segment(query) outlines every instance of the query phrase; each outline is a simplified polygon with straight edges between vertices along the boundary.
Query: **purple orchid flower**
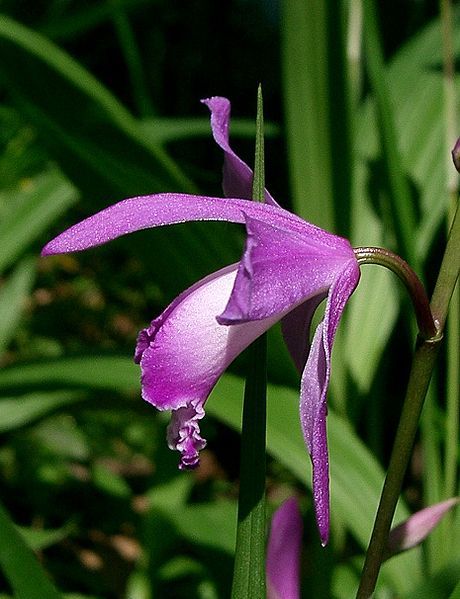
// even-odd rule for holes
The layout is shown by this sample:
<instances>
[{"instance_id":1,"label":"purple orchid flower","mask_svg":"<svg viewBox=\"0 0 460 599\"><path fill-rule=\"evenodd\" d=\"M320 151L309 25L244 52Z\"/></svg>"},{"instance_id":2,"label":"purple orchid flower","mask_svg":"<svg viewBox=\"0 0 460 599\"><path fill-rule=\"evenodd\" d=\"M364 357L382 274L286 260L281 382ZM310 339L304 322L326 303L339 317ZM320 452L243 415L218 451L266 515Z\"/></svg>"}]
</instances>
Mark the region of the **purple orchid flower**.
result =
<instances>
[{"instance_id":1,"label":"purple orchid flower","mask_svg":"<svg viewBox=\"0 0 460 599\"><path fill-rule=\"evenodd\" d=\"M301 373L300 418L303 432L313 465L313 491L317 521L322 543L327 544L329 528L329 474L326 429L326 395L329 382L332 344L342 312L359 279L359 266L349 242L308 223L280 207L267 191L264 204L247 200L251 197L252 171L229 147L230 102L225 98L215 97L204 101L211 111L211 126L215 140L225 154L223 184L226 199L184 194L165 193L127 199L105 209L68 229L45 246L41 255L78 251L102 244L121 236L142 229L196 220L226 221L245 224L247 232L246 246L240 262L226 267L198 282L175 299L158 318L139 334L135 357L142 369L142 397L160 410L172 410L172 419L167 434L169 446L181 453L180 468L195 468L199 462L199 452L207 444L200 434L199 421L203 418L205 402L220 376L239 353L276 322L281 320L284 338L295 363ZM310 348L309 335L312 317L319 303L326 298L325 316L317 328Z\"/></svg>"},{"instance_id":2,"label":"purple orchid flower","mask_svg":"<svg viewBox=\"0 0 460 599\"><path fill-rule=\"evenodd\" d=\"M302 542L303 524L297 500L295 497L290 497L273 514L267 550L266 570L267 580L267 599L300 599L300 561Z\"/></svg>"}]
</instances>

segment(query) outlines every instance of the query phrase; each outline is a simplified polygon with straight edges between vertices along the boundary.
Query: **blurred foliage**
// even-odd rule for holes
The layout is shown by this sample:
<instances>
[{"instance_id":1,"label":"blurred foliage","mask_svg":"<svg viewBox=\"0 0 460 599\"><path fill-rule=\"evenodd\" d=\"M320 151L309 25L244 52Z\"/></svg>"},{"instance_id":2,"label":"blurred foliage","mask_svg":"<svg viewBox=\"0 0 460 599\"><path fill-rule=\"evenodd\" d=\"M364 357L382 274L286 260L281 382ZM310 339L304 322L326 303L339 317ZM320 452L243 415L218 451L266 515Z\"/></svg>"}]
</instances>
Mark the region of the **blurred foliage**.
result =
<instances>
[{"instance_id":1,"label":"blurred foliage","mask_svg":"<svg viewBox=\"0 0 460 599\"><path fill-rule=\"evenodd\" d=\"M209 442L199 471L180 474L165 441L166 418L140 401L138 368L130 360L137 333L180 291L205 274L238 258L244 237L239 227L218 223L179 225L168 230L146 231L79 255L38 258L41 246L64 227L126 196L172 190L220 195L221 154L211 140L207 113L198 99L223 94L233 103L232 140L240 155L252 162L256 85L263 82L267 124L266 185L284 206L363 245L380 244L407 253L431 290L443 247L449 203L442 67L444 56L436 1L380 3L380 30L366 44L385 59L376 65L361 50L360 1L255 0L168 2L164 0L2 0L0 19L0 499L0 591L2 597L187 598L211 599L229 596L235 529L243 360L239 359L214 391L202 429ZM326 550L319 548L310 495L310 466L301 437L297 414L297 377L276 328L269 334L268 493L271 510L292 492L300 496L306 527L302 573L303 596L346 598L353 596L378 499L404 391L413 340L407 303L396 281L376 268L366 268L338 335L334 353L329 423L332 489L332 541ZM460 575L459 514L424 546L389 560L383 570L377 597L448 597ZM398 521L444 491L446 392L458 393L444 353L430 395L428 426L418 439L397 517ZM453 27L456 62L460 59L460 25L457 12ZM458 349L459 332L453 330L449 347Z\"/></svg>"}]
</instances>

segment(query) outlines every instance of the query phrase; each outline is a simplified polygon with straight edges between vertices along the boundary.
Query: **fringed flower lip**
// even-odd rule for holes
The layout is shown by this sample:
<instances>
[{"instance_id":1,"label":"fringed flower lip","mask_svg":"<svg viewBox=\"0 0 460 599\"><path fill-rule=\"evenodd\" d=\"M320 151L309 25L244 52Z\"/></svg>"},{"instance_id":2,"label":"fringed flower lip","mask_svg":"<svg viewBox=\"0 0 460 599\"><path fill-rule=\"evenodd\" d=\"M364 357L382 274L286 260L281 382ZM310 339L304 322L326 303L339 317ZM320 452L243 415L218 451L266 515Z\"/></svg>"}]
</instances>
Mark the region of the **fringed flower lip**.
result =
<instances>
[{"instance_id":1,"label":"fringed flower lip","mask_svg":"<svg viewBox=\"0 0 460 599\"><path fill-rule=\"evenodd\" d=\"M42 255L79 251L96 246L135 231L189 221L225 221L244 224L247 231L246 245L240 262L213 273L179 295L151 325L139 334L135 357L142 370L142 397L160 410L173 410L172 420L168 430L168 445L181 453L180 468L193 468L199 464L199 452L206 444L200 434L199 421L204 415L205 402L220 376L239 353L276 322L281 320L285 341L296 365L301 372L300 417L303 434L313 465L313 493L317 520L322 543L327 544L329 529L329 474L326 429L326 395L329 382L332 344L343 310L360 277L359 266L350 243L309 223L280 207L266 191L265 203L251 202L252 171L231 149L228 142L230 104L227 99L216 97L204 101L211 111L211 125L215 140L224 151L224 193L235 197L220 198L176 193L157 194L126 199L101 211L64 231L44 247ZM317 328L310 347L311 320L318 305L326 297L325 317Z\"/></svg>"}]
</instances>

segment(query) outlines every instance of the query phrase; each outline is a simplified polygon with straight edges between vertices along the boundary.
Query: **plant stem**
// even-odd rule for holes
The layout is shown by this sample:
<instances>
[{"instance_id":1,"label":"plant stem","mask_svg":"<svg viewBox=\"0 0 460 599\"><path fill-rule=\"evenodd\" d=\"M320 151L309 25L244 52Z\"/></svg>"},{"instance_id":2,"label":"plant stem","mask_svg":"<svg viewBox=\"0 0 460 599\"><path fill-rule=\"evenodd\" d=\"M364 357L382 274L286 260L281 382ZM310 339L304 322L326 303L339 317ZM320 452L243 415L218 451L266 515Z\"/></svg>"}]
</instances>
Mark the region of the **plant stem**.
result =
<instances>
[{"instance_id":1,"label":"plant stem","mask_svg":"<svg viewBox=\"0 0 460 599\"><path fill-rule=\"evenodd\" d=\"M414 357L405 400L381 497L369 546L357 595L357 599L368 599L373 593L383 558L389 532L402 485L403 479L411 453L425 396L427 391L439 346L439 340L419 342Z\"/></svg>"},{"instance_id":2,"label":"plant stem","mask_svg":"<svg viewBox=\"0 0 460 599\"><path fill-rule=\"evenodd\" d=\"M237 533L232 591L232 599L266 599L265 552L265 488L266 434L266 334L255 340L249 349L250 363L245 387L242 424L240 480ZM255 163L253 185L253 201L264 201L265 190L264 179L263 113L261 88L259 86L257 109Z\"/></svg>"},{"instance_id":3,"label":"plant stem","mask_svg":"<svg viewBox=\"0 0 460 599\"><path fill-rule=\"evenodd\" d=\"M443 330L447 315L449 303L454 290L457 279L459 275L460 249L460 211L457 205L448 240L431 302L431 309L434 317L439 324L439 328Z\"/></svg>"},{"instance_id":4,"label":"plant stem","mask_svg":"<svg viewBox=\"0 0 460 599\"><path fill-rule=\"evenodd\" d=\"M356 599L367 599L371 597L377 581L394 513L401 489L404 475L409 461L423 404L438 353L448 309L449 301L454 289L459 274L460 262L460 219L458 209L451 229L431 303L431 311L438 327L438 334L432 339L418 339L410 373L408 386L400 420L380 501Z\"/></svg>"},{"instance_id":5,"label":"plant stem","mask_svg":"<svg viewBox=\"0 0 460 599\"><path fill-rule=\"evenodd\" d=\"M424 339L431 339L437 336L438 332L438 328L436 323L433 318L427 296L423 286L416 274L404 260L394 253L389 250L377 247L359 247L354 249L355 255L359 264L377 264L385 267L395 273L404 284L411 298L415 313L420 336Z\"/></svg>"}]
</instances>

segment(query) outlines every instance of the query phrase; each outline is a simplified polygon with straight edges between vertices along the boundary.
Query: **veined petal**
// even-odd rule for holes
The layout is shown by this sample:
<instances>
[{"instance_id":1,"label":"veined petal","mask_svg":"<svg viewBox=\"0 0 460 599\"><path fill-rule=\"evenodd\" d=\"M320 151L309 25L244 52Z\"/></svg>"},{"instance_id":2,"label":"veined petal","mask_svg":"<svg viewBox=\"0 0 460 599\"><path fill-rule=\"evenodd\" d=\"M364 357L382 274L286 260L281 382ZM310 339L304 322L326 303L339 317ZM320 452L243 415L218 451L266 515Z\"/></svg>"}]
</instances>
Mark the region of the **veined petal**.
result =
<instances>
[{"instance_id":1,"label":"veined petal","mask_svg":"<svg viewBox=\"0 0 460 599\"><path fill-rule=\"evenodd\" d=\"M237 265L231 265L203 279L177 297L163 313L151 323L150 327L140 333L136 350L136 360L140 362L142 373L142 397L160 410L174 410L173 418L168 434L169 445L182 452L182 467L192 467L198 464L198 453L205 443L199 433L199 420L204 416L203 405L218 379L234 358L276 321L277 317L252 323L240 324L230 327L218 324L216 317L225 307L234 283Z\"/></svg>"},{"instance_id":2,"label":"veined petal","mask_svg":"<svg viewBox=\"0 0 460 599\"><path fill-rule=\"evenodd\" d=\"M330 376L331 355L332 345L339 322L347 301L358 283L360 272L356 260L350 260L333 283L328 295L324 319L318 326L313 339L310 352L302 375L300 403L300 416L303 433L310 455L313 467L313 493L317 523L321 539L323 545L327 545L329 533L329 468L327 444L326 423L327 408L326 397Z\"/></svg>"},{"instance_id":3,"label":"veined petal","mask_svg":"<svg viewBox=\"0 0 460 599\"><path fill-rule=\"evenodd\" d=\"M272 519L268 544L266 568L267 578L267 599L298 599L300 595L300 561L303 526L301 515L296 498L292 497L282 504L276 511Z\"/></svg>"},{"instance_id":4,"label":"veined petal","mask_svg":"<svg viewBox=\"0 0 460 599\"><path fill-rule=\"evenodd\" d=\"M71 227L49 242L42 250L42 255L47 255L84 250L107 242L127 234L144 229L181 223L188 221L225 221L245 224L247 216L291 230L305 236L327 248L347 251L349 244L347 240L336 236L306 222L299 217L277 206L242 199L209 197L186 194L164 193L126 199L106 208Z\"/></svg>"},{"instance_id":5,"label":"veined petal","mask_svg":"<svg viewBox=\"0 0 460 599\"><path fill-rule=\"evenodd\" d=\"M290 229L277 225L265 223L247 215L246 223L247 235L245 251L239 266L235 284L229 302L222 315L217 319L223 324L230 324L266 318L270 316L288 311L306 300L316 297L323 298L345 263L355 259L351 245L345 250L340 239L338 249L326 247L317 241Z\"/></svg>"},{"instance_id":6,"label":"veined petal","mask_svg":"<svg viewBox=\"0 0 460 599\"><path fill-rule=\"evenodd\" d=\"M231 107L230 101L223 97L214 97L200 101L209 108L211 114L211 126L213 137L216 142L224 152L223 185L223 189L225 197L233 197L250 199L252 196L253 172L247 164L233 152L229 144L229 127ZM265 202L274 205L278 205L269 192L265 189Z\"/></svg>"}]
</instances>

